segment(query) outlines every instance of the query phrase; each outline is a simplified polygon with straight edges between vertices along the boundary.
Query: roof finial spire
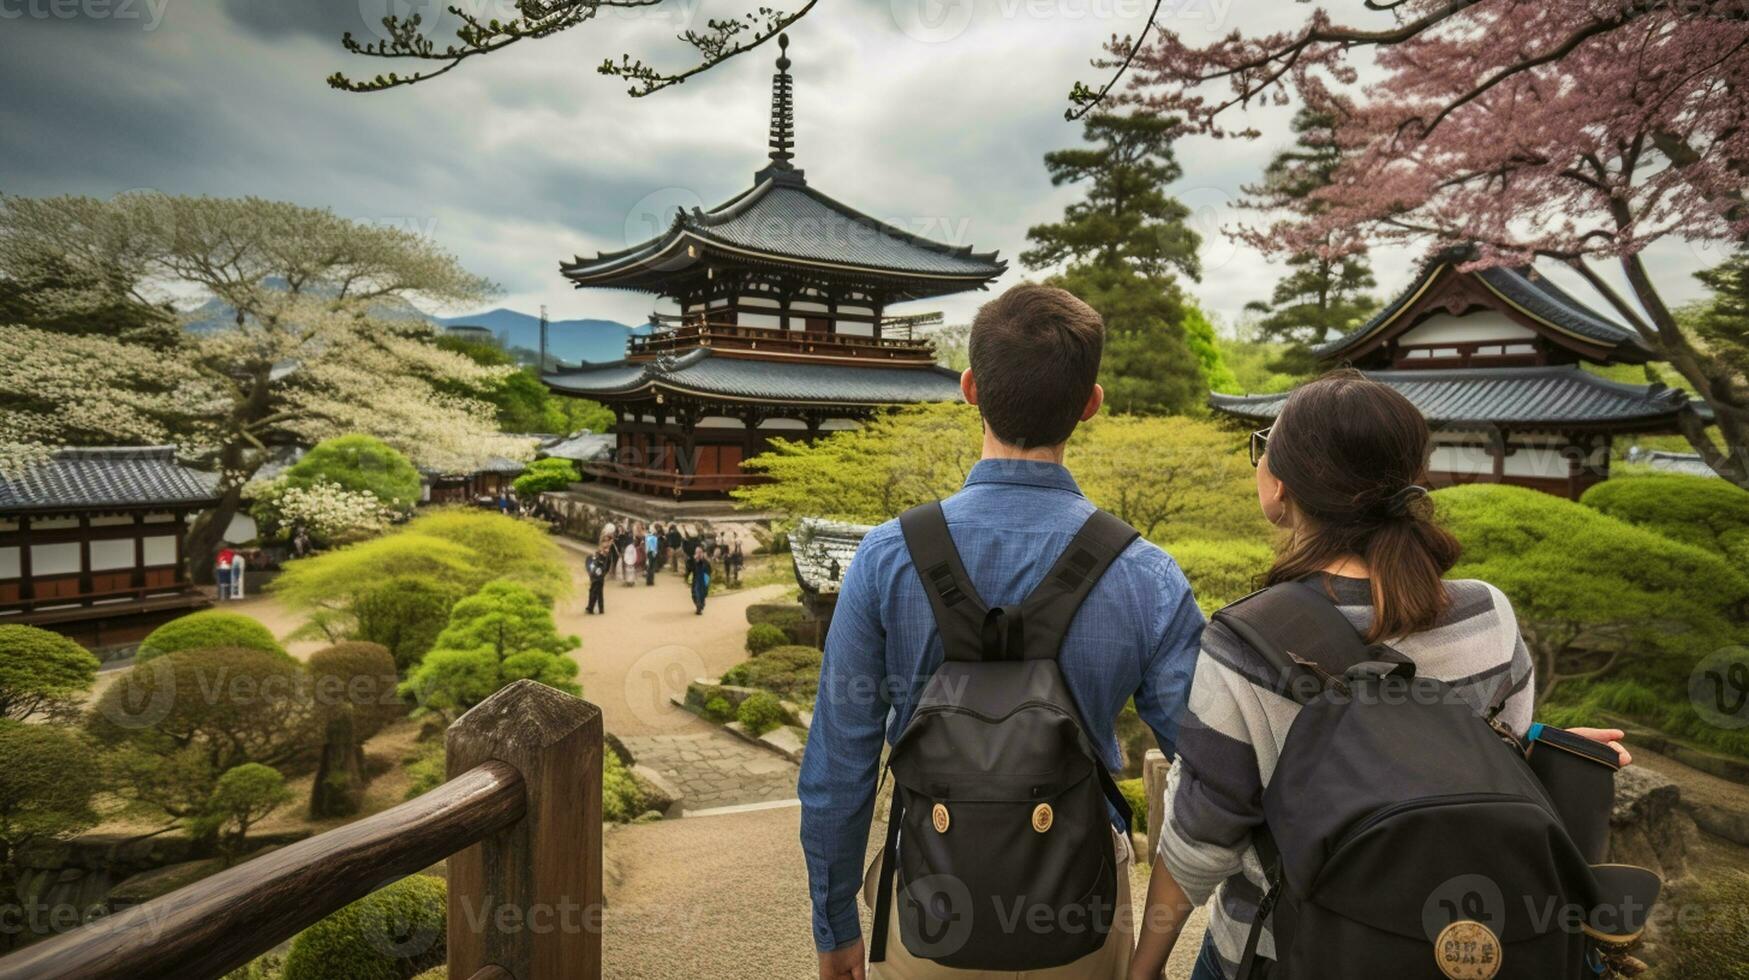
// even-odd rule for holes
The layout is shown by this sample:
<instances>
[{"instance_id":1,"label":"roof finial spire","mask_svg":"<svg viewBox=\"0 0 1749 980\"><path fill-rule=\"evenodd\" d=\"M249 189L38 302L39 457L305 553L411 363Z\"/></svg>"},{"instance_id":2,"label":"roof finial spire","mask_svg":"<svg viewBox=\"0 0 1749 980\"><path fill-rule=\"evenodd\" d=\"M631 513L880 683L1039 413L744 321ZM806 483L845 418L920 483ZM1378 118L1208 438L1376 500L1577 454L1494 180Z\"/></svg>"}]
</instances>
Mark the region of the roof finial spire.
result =
<instances>
[{"instance_id":1,"label":"roof finial spire","mask_svg":"<svg viewBox=\"0 0 1749 980\"><path fill-rule=\"evenodd\" d=\"M792 79L788 72L791 62L787 55L789 41L786 33L780 33L778 40L780 53L776 61L777 73L773 75L769 149L769 164L760 174L760 178L790 172L799 177L801 172L793 167L794 121Z\"/></svg>"}]
</instances>

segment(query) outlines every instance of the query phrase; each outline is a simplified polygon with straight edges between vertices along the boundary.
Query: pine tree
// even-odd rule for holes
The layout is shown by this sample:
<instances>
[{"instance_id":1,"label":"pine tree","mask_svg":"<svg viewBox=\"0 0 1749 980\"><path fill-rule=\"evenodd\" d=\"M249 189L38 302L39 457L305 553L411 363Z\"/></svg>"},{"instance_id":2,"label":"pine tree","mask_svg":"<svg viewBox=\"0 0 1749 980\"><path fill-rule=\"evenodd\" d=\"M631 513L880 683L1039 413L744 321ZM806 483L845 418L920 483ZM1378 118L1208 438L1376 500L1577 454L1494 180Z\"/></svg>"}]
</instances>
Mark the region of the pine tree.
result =
<instances>
[{"instance_id":1,"label":"pine tree","mask_svg":"<svg viewBox=\"0 0 1749 980\"><path fill-rule=\"evenodd\" d=\"M1163 189L1183 175L1170 146L1179 129L1174 121L1145 116L1105 113L1088 116L1082 135L1093 146L1051 151L1044 159L1054 185L1086 184L1085 198L1067 207L1060 222L1035 226L1027 234L1034 247L1021 254L1021 262L1032 269L1061 268L1048 281L1080 296L1103 315L1107 332L1102 379L1111 407L1117 412L1154 413L1199 409L1212 379L1226 373L1216 349L1193 351L1186 327L1193 315L1198 326L1205 322L1179 289L1178 276L1199 279L1198 234L1186 224L1191 210Z\"/></svg>"},{"instance_id":2,"label":"pine tree","mask_svg":"<svg viewBox=\"0 0 1749 980\"><path fill-rule=\"evenodd\" d=\"M1259 322L1260 331L1268 339L1303 345L1320 343L1350 330L1373 312L1378 303L1366 292L1377 285L1364 253L1327 258L1312 250L1292 254L1286 262L1291 271L1277 283L1267 304L1255 303L1250 307L1266 314ZM1291 211L1299 215L1313 215L1327 207L1314 193L1331 184L1333 173L1342 159L1342 150L1335 138L1336 119L1328 112L1302 108L1291 123L1297 139L1293 147L1279 153L1266 169L1263 183L1245 188L1251 208Z\"/></svg>"}]
</instances>

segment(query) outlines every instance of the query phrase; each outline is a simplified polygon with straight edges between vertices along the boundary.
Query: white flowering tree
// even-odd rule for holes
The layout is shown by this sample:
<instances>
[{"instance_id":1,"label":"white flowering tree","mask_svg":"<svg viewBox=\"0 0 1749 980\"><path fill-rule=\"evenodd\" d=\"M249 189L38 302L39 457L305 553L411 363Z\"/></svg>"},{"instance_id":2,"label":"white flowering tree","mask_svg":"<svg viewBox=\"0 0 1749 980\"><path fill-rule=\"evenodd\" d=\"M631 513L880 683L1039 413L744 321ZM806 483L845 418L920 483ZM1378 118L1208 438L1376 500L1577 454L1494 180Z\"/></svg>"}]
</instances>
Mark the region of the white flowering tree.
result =
<instances>
[{"instance_id":1,"label":"white flowering tree","mask_svg":"<svg viewBox=\"0 0 1749 980\"><path fill-rule=\"evenodd\" d=\"M434 345L435 328L410 308L413 301L443 304L478 301L492 290L429 240L404 229L349 221L325 210L263 200L176 197L153 192L122 195L108 201L77 197L35 199L0 195L0 314L10 320L0 330L0 467L14 470L64 444L167 442L219 474L220 503L190 530L189 551L197 573L204 573L248 482L276 444L313 442L350 431L375 435L424 467L447 471L468 470L492 455L525 456L531 447L496 431L492 407L456 391L481 390L507 373ZM226 315L226 324L177 330L173 321L196 319L175 309L209 297Z\"/></svg>"}]
</instances>

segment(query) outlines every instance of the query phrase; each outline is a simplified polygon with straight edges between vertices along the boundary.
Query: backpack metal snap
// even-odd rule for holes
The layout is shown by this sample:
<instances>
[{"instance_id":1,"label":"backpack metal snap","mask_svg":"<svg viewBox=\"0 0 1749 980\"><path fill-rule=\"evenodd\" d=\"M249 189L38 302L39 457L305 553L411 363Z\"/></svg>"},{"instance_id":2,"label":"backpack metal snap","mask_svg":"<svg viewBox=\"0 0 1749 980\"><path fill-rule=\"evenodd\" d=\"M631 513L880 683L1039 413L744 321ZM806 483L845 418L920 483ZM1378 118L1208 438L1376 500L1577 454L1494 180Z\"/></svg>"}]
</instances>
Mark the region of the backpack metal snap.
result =
<instances>
[{"instance_id":1,"label":"backpack metal snap","mask_svg":"<svg viewBox=\"0 0 1749 980\"><path fill-rule=\"evenodd\" d=\"M948 809L941 803L936 803L932 810L932 823L935 830L939 833L946 833L949 828L950 820Z\"/></svg>"},{"instance_id":2,"label":"backpack metal snap","mask_svg":"<svg viewBox=\"0 0 1749 980\"><path fill-rule=\"evenodd\" d=\"M1054 817L1053 811L1050 805L1046 803L1040 803L1033 810L1031 820L1032 827L1036 832L1043 833L1048 831L1052 825Z\"/></svg>"}]
</instances>

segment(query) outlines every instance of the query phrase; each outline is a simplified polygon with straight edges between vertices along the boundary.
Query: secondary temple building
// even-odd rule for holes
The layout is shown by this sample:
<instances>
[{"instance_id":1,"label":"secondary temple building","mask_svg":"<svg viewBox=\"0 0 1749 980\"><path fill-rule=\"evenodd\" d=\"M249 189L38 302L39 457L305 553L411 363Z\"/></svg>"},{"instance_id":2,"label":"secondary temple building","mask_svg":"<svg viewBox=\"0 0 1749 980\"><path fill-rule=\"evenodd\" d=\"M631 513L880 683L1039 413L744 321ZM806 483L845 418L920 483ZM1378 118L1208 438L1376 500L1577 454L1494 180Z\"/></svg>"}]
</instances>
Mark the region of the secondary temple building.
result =
<instances>
[{"instance_id":1,"label":"secondary temple building","mask_svg":"<svg viewBox=\"0 0 1749 980\"><path fill-rule=\"evenodd\" d=\"M813 439L823 432L852 427L885 405L959 399L957 374L936 364L933 345L912 332L932 315L894 316L888 311L896 304L984 288L1007 268L997 255L932 241L866 216L810 185L794 162L794 125L787 37L781 37L773 90L768 163L754 175L753 186L711 210L679 211L665 232L637 246L563 264L560 271L578 287L642 291L674 302L678 313L653 315L654 333L630 338L624 360L546 372L542 380L556 392L598 400L617 414L615 459L583 464L586 473L635 492L678 499L720 496L752 478L739 467L775 437Z\"/></svg>"},{"instance_id":2,"label":"secondary temple building","mask_svg":"<svg viewBox=\"0 0 1749 980\"><path fill-rule=\"evenodd\" d=\"M21 623L54 629L93 647L135 642L158 624L211 603L188 579L183 544L191 516L217 503L213 477L178 464L173 447L67 448L13 478L0 477L0 623Z\"/></svg>"},{"instance_id":3,"label":"secondary temple building","mask_svg":"<svg viewBox=\"0 0 1749 980\"><path fill-rule=\"evenodd\" d=\"M1628 384L1604 379L1581 365L1644 364L1656 358L1636 332L1592 310L1529 267L1499 267L1460 271L1471 252L1456 248L1431 257L1410 287L1359 328L1314 350L1324 367L1350 365L1401 392L1424 413L1434 433L1429 477L1437 485L1477 482L1517 484L1572 498L1608 476L1613 438L1641 433L1675 433L1682 413L1706 410L1679 391L1660 384ZM1259 427L1269 425L1287 397L1283 394L1209 396L1212 408Z\"/></svg>"}]
</instances>

